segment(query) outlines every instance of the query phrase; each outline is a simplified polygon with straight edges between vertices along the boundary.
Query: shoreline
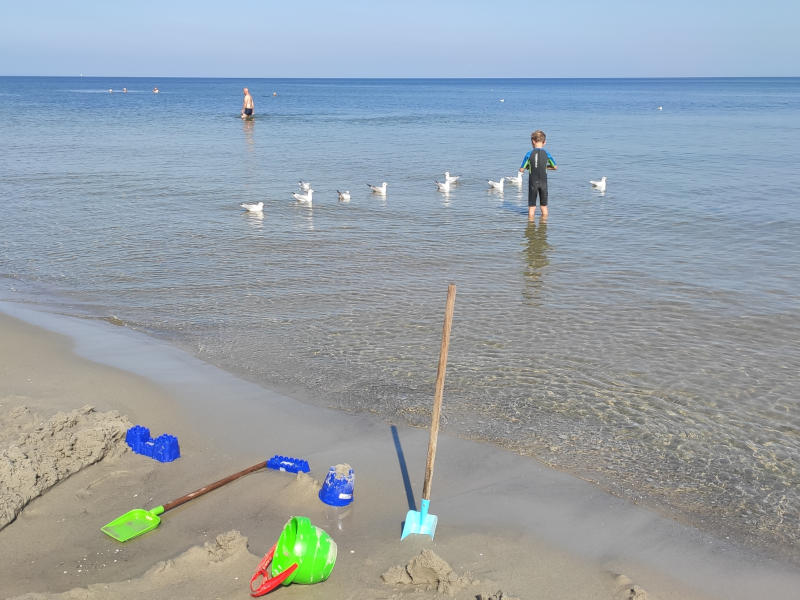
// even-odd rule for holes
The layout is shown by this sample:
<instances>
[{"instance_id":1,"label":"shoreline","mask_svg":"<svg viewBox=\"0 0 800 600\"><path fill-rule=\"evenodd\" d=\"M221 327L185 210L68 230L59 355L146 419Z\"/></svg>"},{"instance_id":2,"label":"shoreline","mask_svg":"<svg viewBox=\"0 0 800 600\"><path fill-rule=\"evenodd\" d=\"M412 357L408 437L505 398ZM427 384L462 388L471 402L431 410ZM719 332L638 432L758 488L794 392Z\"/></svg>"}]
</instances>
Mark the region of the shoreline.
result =
<instances>
[{"instance_id":1,"label":"shoreline","mask_svg":"<svg viewBox=\"0 0 800 600\"><path fill-rule=\"evenodd\" d=\"M548 455L547 444L534 449L507 442L512 438L481 435L463 429L452 434L457 437L480 444L488 444L538 462L545 467L582 480L604 492L627 502L643 506L669 520L674 520L690 529L698 529L713 538L730 540L755 555L800 567L800 551L777 534L762 536L758 534L770 529L759 524L760 531L739 527L742 523L726 519L724 514L713 508L703 510L670 504L666 497L646 493L647 486L636 487L637 478L629 478L627 482L607 478L603 470L580 463L559 460ZM38 318L47 327L71 336L72 327L59 325L59 320L43 316L51 313L86 324L86 330L101 331L107 327L154 345L169 355L191 357L190 364L218 370L232 377L314 408L330 409L350 415L369 414L364 406L355 409L341 402L341 396L334 394L322 396L312 388L293 382L264 380L247 370L237 369L237 365L212 360L198 353L196 348L182 340L169 338L163 331L152 330L134 322L129 323L106 311L102 312L83 306L73 298L55 295L49 288L26 283L27 291L14 300L9 299L20 292L12 286L12 294L0 299L0 311L25 306L33 301ZM374 417L385 422L402 422L412 428L427 427L428 417L417 409L409 413L374 413ZM109 364L125 370L133 370L150 379L159 379L159 368L122 357ZM91 346L104 336L100 333L93 334L84 352L86 356L100 362L108 362L102 351L92 350ZM171 380L160 378L167 384Z\"/></svg>"},{"instance_id":2,"label":"shoreline","mask_svg":"<svg viewBox=\"0 0 800 600\"><path fill-rule=\"evenodd\" d=\"M234 528L248 538L251 555L262 556L291 514L305 514L334 537L340 548L338 563L329 581L315 586L291 586L285 590L308 598L347 597L356 587L361 597L402 593L382 583L379 575L395 564L404 564L423 548L431 548L459 572L472 572L475 579L492 582L510 596L525 598L621 598L617 576L623 574L656 598L748 598L771 593L784 594L800 585L800 577L787 565L771 561L609 495L590 484L494 446L441 435L430 510L440 518L435 541L417 536L400 543L400 524L409 506L389 425L380 419L312 407L226 373L158 340L108 324L49 314L0 302L3 359L7 360L0 394L3 404L34 402L42 410L79 408L86 396L100 410L118 410L136 423L180 437L182 458L164 465L131 453L100 462L63 481L26 507L16 521L0 531L1 547L18 549L13 556L1 556L0 581L14 583L3 595L59 591L139 577L160 560L169 560ZM99 526L129 509L162 503L276 453L309 459L314 479L321 479L329 466L348 461L356 472L355 501L343 520L285 473L257 473L166 515L159 529L121 546L99 533ZM409 472L414 498L418 499L428 431L398 426L398 436ZM71 568L51 569L54 555L66 563L94 553L123 554L126 562L118 568L94 568L78 576ZM232 585L226 597L247 597L247 583L256 563ZM62 532L42 548L27 540L44 540L57 522ZM13 344L47 361L24 363L24 354ZM475 598L477 588L465 588L456 597Z\"/></svg>"}]
</instances>

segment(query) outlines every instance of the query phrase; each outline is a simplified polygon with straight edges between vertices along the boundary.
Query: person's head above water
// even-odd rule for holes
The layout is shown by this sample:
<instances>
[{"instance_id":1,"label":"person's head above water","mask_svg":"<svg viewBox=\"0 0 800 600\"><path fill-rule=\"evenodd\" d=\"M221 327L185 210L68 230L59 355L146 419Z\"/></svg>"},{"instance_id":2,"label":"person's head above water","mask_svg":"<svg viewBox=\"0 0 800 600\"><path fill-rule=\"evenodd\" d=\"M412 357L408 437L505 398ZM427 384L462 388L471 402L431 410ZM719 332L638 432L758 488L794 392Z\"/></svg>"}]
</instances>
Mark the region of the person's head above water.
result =
<instances>
[{"instance_id":1,"label":"person's head above water","mask_svg":"<svg viewBox=\"0 0 800 600\"><path fill-rule=\"evenodd\" d=\"M534 143L545 143L546 139L545 133L541 130L537 130L531 133L531 141Z\"/></svg>"}]
</instances>

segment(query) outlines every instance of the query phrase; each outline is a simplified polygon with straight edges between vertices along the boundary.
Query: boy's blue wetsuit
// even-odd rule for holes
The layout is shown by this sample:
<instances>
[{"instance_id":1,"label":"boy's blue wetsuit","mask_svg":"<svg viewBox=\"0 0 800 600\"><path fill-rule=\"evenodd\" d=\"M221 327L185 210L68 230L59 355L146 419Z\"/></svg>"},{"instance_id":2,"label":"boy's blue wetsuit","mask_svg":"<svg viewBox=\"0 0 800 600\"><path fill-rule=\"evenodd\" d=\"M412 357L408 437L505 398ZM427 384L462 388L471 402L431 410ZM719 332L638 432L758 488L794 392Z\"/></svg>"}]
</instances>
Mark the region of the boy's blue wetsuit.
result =
<instances>
[{"instance_id":1,"label":"boy's blue wetsuit","mask_svg":"<svg viewBox=\"0 0 800 600\"><path fill-rule=\"evenodd\" d=\"M543 148L532 148L525 156L520 167L529 171L528 192L528 206L536 207L536 199L538 194L540 206L548 206L547 171L548 164L554 168L557 164L548 151Z\"/></svg>"}]
</instances>

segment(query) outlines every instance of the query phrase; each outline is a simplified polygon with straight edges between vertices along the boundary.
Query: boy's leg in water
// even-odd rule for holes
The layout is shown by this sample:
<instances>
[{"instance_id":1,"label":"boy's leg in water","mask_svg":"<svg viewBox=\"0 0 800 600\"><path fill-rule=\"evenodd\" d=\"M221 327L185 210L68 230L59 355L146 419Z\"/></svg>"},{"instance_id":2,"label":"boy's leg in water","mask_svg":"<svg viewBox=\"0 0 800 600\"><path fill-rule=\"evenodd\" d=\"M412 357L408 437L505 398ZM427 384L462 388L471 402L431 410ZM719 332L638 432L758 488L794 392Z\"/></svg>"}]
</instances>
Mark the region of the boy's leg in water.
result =
<instances>
[{"instance_id":1,"label":"boy's leg in water","mask_svg":"<svg viewBox=\"0 0 800 600\"><path fill-rule=\"evenodd\" d=\"M542 221L546 221L548 214L548 191L546 181L539 189L539 202L542 215Z\"/></svg>"}]
</instances>

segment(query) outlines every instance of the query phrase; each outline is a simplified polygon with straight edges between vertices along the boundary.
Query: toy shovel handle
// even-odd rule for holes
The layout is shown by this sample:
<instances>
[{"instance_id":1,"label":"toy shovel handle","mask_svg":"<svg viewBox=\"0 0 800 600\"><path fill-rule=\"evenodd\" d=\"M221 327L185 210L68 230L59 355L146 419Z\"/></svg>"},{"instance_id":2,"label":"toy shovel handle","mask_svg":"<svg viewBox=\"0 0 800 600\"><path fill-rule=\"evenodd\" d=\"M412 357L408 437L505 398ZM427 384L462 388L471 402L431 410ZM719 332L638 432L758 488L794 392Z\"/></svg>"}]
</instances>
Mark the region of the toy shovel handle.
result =
<instances>
[{"instance_id":1,"label":"toy shovel handle","mask_svg":"<svg viewBox=\"0 0 800 600\"><path fill-rule=\"evenodd\" d=\"M262 461L246 469L203 487L163 505L165 512L197 497L205 494L254 471L261 469L266 467L266 461Z\"/></svg>"},{"instance_id":2,"label":"toy shovel handle","mask_svg":"<svg viewBox=\"0 0 800 600\"><path fill-rule=\"evenodd\" d=\"M430 488L434 467L434 463L437 444L446 368L456 291L456 285L451 283L448 287L445 316L443 327L439 361L438 365L433 410L424 482L422 493L422 500L430 500Z\"/></svg>"},{"instance_id":3,"label":"toy shovel handle","mask_svg":"<svg viewBox=\"0 0 800 600\"><path fill-rule=\"evenodd\" d=\"M255 597L259 597L264 595L275 589L285 581L298 567L297 563L292 564L289 568L274 577L270 577L269 572L269 568L272 561L277 544L277 542L262 560L250 581L251 596ZM254 589L253 585L259 577L263 577L261 585Z\"/></svg>"}]
</instances>

